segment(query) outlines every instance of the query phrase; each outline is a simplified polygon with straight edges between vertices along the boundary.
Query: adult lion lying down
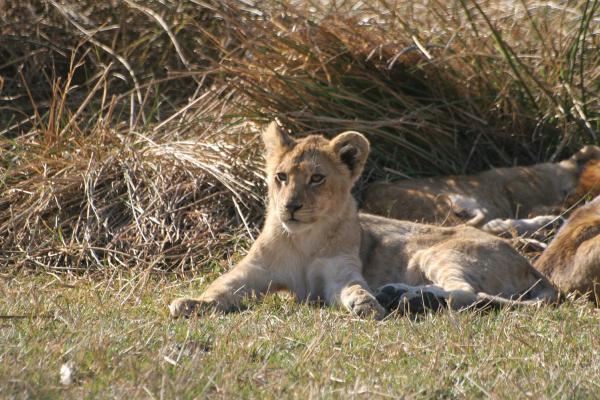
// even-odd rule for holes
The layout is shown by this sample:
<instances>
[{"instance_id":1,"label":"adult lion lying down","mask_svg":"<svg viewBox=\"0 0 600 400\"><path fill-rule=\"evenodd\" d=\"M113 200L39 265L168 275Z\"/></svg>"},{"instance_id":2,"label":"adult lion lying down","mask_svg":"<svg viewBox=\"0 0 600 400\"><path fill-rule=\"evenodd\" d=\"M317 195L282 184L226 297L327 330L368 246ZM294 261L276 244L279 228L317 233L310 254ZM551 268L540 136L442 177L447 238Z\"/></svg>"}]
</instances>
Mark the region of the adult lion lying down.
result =
<instances>
[{"instance_id":1,"label":"adult lion lying down","mask_svg":"<svg viewBox=\"0 0 600 400\"><path fill-rule=\"evenodd\" d=\"M556 163L542 163L527 167L495 168L476 175L460 175L398 181L393 183L383 182L376 183L367 188L363 205L365 211L393 218L453 226L464 223L495 234L515 230L518 234L531 233L553 221L557 216L543 214L559 212L565 200L575 192L581 172L589 161L600 159L600 147L588 145L584 147L570 158ZM512 219L517 217L525 219Z\"/></svg>"},{"instance_id":2,"label":"adult lion lying down","mask_svg":"<svg viewBox=\"0 0 600 400\"><path fill-rule=\"evenodd\" d=\"M499 306L515 304L525 305L554 300L557 294L552 285L505 241L470 227L445 228L395 220L367 214L359 214L350 190L363 169L369 150L369 142L358 132L345 132L330 140L315 135L296 140L281 132L273 122L263 134L266 151L266 167L268 178L268 205L264 228L247 255L236 267L219 277L199 297L176 299L169 306L172 316L188 315L209 308L225 311L236 308L245 295L262 295L270 291L286 289L293 293L298 301L321 300L328 304L339 304L358 316L383 317L385 312L372 293L370 289L397 282L402 284L385 286L383 293L409 301L416 296L434 297L456 310L483 301Z\"/></svg>"},{"instance_id":3,"label":"adult lion lying down","mask_svg":"<svg viewBox=\"0 0 600 400\"><path fill-rule=\"evenodd\" d=\"M571 293L588 294L591 300L600 305L600 196L589 203L575 211L561 228L554 239L536 262L535 267L547 276L558 288L562 293Z\"/></svg>"}]
</instances>

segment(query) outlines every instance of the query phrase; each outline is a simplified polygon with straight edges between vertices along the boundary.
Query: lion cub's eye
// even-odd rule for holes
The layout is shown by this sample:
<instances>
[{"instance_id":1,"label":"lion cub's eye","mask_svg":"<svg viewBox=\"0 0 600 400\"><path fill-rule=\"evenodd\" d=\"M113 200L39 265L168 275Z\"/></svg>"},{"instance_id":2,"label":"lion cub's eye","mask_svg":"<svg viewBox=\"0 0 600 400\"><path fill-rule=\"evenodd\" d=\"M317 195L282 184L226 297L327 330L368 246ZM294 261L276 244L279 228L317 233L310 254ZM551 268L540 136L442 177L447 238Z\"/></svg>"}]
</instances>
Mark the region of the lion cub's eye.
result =
<instances>
[{"instance_id":1,"label":"lion cub's eye","mask_svg":"<svg viewBox=\"0 0 600 400\"><path fill-rule=\"evenodd\" d=\"M276 174L276 179L280 182L286 182L288 177L286 173L283 173L281 172Z\"/></svg>"},{"instance_id":2,"label":"lion cub's eye","mask_svg":"<svg viewBox=\"0 0 600 400\"><path fill-rule=\"evenodd\" d=\"M317 185L323 182L325 178L325 176L321 174L313 174L310 179L310 183L313 185Z\"/></svg>"}]
</instances>

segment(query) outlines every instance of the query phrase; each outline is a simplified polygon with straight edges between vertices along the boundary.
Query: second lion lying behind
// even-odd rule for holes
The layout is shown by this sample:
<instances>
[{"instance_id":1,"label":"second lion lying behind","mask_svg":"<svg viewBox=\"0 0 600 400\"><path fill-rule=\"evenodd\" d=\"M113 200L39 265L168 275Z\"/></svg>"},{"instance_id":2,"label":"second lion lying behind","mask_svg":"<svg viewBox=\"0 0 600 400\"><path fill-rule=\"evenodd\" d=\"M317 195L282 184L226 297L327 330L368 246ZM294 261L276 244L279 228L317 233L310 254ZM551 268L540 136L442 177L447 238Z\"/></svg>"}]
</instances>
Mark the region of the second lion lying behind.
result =
<instances>
[{"instance_id":1,"label":"second lion lying behind","mask_svg":"<svg viewBox=\"0 0 600 400\"><path fill-rule=\"evenodd\" d=\"M491 233L500 233L513 229L520 233L530 233L551 222L556 216L544 214L554 213L560 208L567 197L574 194L581 172L590 160L600 159L600 147L590 145L585 147L568 159L555 163L542 163L527 167L495 168L476 175L464 175L448 176L399 181L394 183L378 182L367 188L363 205L365 211L397 219L433 223L441 223L452 226L464 223L480 228ZM518 217L533 219L512 219Z\"/></svg>"}]
</instances>

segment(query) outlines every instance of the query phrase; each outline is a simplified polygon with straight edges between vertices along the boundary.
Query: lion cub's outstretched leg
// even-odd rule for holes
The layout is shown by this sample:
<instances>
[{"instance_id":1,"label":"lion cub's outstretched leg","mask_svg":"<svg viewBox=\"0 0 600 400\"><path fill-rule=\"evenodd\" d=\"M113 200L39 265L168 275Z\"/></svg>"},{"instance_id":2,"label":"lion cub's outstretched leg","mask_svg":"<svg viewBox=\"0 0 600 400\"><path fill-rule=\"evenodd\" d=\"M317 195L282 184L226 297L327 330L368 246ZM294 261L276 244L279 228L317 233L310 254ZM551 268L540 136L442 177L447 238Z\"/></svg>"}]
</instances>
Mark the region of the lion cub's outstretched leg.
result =
<instances>
[{"instance_id":1,"label":"lion cub's outstretched leg","mask_svg":"<svg viewBox=\"0 0 600 400\"><path fill-rule=\"evenodd\" d=\"M233 269L222 275L209 285L206 291L196 298L178 298L171 302L169 309L171 316L175 317L199 314L208 310L225 311L233 310L239 307L240 302L246 295L251 294L260 295L268 291L272 282L270 275L267 270L257 265L250 262L242 262Z\"/></svg>"},{"instance_id":2,"label":"lion cub's outstretched leg","mask_svg":"<svg viewBox=\"0 0 600 400\"><path fill-rule=\"evenodd\" d=\"M525 260L513 251L502 251L502 247L511 247L506 243L499 240L481 242L464 240L460 241L449 241L418 252L411 258L409 268L417 270L433 285L418 287L403 294L408 302L413 293L429 293L439 299L443 299L452 309L461 309L473 306L508 307L530 306L555 301L557 297L557 292L552 285ZM384 291L385 285L380 291Z\"/></svg>"},{"instance_id":3,"label":"lion cub's outstretched leg","mask_svg":"<svg viewBox=\"0 0 600 400\"><path fill-rule=\"evenodd\" d=\"M306 277L301 269L281 265L275 268L262 267L262 263L250 256L249 260L244 260L237 266L214 281L199 298L178 298L168 306L172 317L197 315L207 310L226 311L238 308L241 300L248 294L259 296L273 290L284 287L293 292L297 299L301 301L308 299L322 299L329 305L338 304L344 306L347 310L360 317L373 317L379 319L384 317L385 311L372 294L361 272L361 264L357 257L344 256L318 259L306 266Z\"/></svg>"},{"instance_id":4,"label":"lion cub's outstretched leg","mask_svg":"<svg viewBox=\"0 0 600 400\"><path fill-rule=\"evenodd\" d=\"M391 283L378 288L375 295L380 304L389 312L398 311L402 314L419 314L428 310L435 311L448 307L457 310L469 308L483 309L496 308L513 308L527 306L537 306L542 304L544 300L524 300L519 298L509 299L484 293L475 293L472 289L448 290L436 285L429 285L411 286L400 283Z\"/></svg>"}]
</instances>

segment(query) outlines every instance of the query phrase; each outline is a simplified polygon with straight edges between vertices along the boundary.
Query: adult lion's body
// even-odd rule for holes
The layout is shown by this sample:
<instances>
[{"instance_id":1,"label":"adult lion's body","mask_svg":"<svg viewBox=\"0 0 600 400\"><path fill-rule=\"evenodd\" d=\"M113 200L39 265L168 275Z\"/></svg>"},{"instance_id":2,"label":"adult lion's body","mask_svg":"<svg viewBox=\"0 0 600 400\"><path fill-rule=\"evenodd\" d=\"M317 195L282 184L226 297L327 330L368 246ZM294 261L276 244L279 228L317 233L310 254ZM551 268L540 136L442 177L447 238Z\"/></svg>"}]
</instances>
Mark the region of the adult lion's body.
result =
<instances>
[{"instance_id":1,"label":"adult lion's body","mask_svg":"<svg viewBox=\"0 0 600 400\"><path fill-rule=\"evenodd\" d=\"M581 294L590 294L590 299L600 305L600 196L575 211L561 228L554 239L536 262L535 267L552 281L561 292L568 293L575 292Z\"/></svg>"},{"instance_id":2,"label":"adult lion's body","mask_svg":"<svg viewBox=\"0 0 600 400\"><path fill-rule=\"evenodd\" d=\"M560 211L566 200L575 193L581 172L587 163L600 157L600 146L586 146L569 159L554 163L542 163L527 167L495 168L476 175L458 175L398 181L393 183L385 182L377 182L367 188L363 204L364 210L383 216L405 220L441 224L451 226L466 223L492 233L499 233L513 229L520 233L532 232L553 220L555 216L550 214Z\"/></svg>"},{"instance_id":3,"label":"adult lion's body","mask_svg":"<svg viewBox=\"0 0 600 400\"><path fill-rule=\"evenodd\" d=\"M214 281L198 299L176 299L169 307L173 316L187 315L207 306L224 310L235 308L244 296L250 294L261 295L270 291L286 289L294 293L299 301L320 299L329 304L340 304L357 315L382 317L385 312L370 290L382 285L401 282L401 292L408 296L417 292L405 288L418 286L457 309L481 301L488 301L499 305L510 304L512 298L552 300L556 294L554 288L522 257L503 240L469 227L444 228L406 222L358 213L356 203L350 192L355 181L361 173L369 151L368 141L358 132L346 132L329 141L321 136L311 136L296 141L280 131L273 123L262 136L265 141L269 195L265 226L246 257L234 268Z\"/></svg>"}]
</instances>

